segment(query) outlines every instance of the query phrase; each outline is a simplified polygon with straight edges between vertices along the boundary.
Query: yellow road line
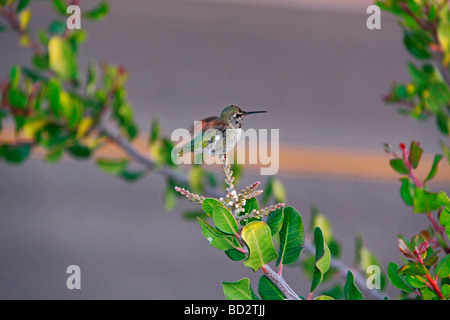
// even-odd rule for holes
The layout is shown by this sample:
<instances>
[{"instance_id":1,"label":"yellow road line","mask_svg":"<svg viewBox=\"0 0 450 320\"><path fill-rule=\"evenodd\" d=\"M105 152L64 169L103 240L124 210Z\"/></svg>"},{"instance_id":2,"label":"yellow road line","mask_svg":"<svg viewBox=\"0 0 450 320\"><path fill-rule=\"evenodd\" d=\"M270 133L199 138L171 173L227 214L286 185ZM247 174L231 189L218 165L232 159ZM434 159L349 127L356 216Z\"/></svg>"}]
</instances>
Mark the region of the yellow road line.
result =
<instances>
[{"instance_id":1,"label":"yellow road line","mask_svg":"<svg viewBox=\"0 0 450 320\"><path fill-rule=\"evenodd\" d=\"M304 146L281 144L279 152L279 163L271 164L279 167L278 174L288 176L298 176L352 180L353 179L365 181L380 182L390 182L397 183L401 175L397 174L389 165L390 156L384 153L381 146L379 150L371 150ZM126 156L124 152L118 147L112 144L110 144L100 149L94 157L104 157L117 158ZM434 155L424 154L416 172L419 178L423 180L427 175L432 165ZM450 182L450 168L448 163L444 157L440 162L438 173L433 181L441 183ZM135 140L134 145L140 152L147 154L147 141L145 137L140 137ZM13 140L13 130L4 129L0 136L0 140L4 141ZM245 165L249 170L253 171L270 165L259 163L255 165ZM247 154L257 152L258 150L251 148L246 150ZM237 154L240 155L244 154L241 149ZM274 162L278 159L270 159ZM42 154L39 150L37 154Z\"/></svg>"},{"instance_id":2,"label":"yellow road line","mask_svg":"<svg viewBox=\"0 0 450 320\"><path fill-rule=\"evenodd\" d=\"M397 182L401 175L395 172L389 165L390 156L384 153L381 146L379 150L371 150L335 148L312 147L290 146L281 146L280 153L280 173L285 173L290 174L294 173L315 176L323 176L327 177L353 179L384 182ZM416 171L419 178L423 181L428 174L433 162L434 155L424 154ZM444 157L439 165L438 173L433 181L440 182L450 182L450 167Z\"/></svg>"}]
</instances>

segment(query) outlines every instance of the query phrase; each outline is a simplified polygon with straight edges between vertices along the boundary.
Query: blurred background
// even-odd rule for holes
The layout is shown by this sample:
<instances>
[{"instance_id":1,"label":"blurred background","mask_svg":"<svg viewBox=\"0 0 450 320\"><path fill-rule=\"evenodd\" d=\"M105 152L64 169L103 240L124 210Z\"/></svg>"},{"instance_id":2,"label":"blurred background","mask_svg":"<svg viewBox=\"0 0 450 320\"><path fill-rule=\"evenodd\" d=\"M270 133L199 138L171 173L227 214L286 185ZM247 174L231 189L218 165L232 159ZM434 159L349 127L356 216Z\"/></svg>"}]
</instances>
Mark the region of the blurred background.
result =
<instances>
[{"instance_id":1,"label":"blurred background","mask_svg":"<svg viewBox=\"0 0 450 320\"><path fill-rule=\"evenodd\" d=\"M248 117L243 128L280 129L280 170L277 176L284 184L288 193L287 202L302 214L305 225L309 225L311 206L316 205L332 224L335 237L343 246L342 260L352 266L356 235L361 234L365 246L378 256L383 271L391 261L400 263L396 234L401 234L408 238L429 225L426 216L413 214L400 198L398 176L392 172L382 145L418 140L429 156L440 151L436 126L433 122L417 123L398 114L395 106L386 106L381 99L393 81L408 80L406 62L410 58L403 47L401 30L393 18L382 14L380 31L366 28L368 0L335 1L271 0L201 0L140 0L126 1L110 0L111 12L103 22L95 23L82 20L81 26L89 35L80 56L85 71L89 62L98 60L125 66L129 74L128 91L142 135L147 136L152 118L158 118L166 135L178 128L187 128L194 120L219 113L224 106L234 103L246 110L268 110L267 114ZM99 171L92 162L67 160L51 166L37 156L19 167L0 163L0 299L224 299L221 281L235 281L249 276L256 292L260 272L254 273L240 262L233 262L206 242L196 222L182 219L182 211L196 209L196 205L181 199L174 211L166 212L163 206L164 178L154 173L135 183L129 184ZM28 62L30 52L17 46L17 35L6 33L0 36L0 78L6 78L12 64ZM283 275L297 293L305 297L311 284L298 267L285 267ZM48 1L37 1L30 4L34 15L30 27L43 28L54 14ZM81 267L81 290L68 290L66 268L73 263ZM256 170L246 170L241 182L242 187L257 180L266 181ZM448 191L448 175L431 185L436 189ZM394 298L397 291L389 286L387 292ZM82 9L91 3L81 2Z\"/></svg>"}]
</instances>

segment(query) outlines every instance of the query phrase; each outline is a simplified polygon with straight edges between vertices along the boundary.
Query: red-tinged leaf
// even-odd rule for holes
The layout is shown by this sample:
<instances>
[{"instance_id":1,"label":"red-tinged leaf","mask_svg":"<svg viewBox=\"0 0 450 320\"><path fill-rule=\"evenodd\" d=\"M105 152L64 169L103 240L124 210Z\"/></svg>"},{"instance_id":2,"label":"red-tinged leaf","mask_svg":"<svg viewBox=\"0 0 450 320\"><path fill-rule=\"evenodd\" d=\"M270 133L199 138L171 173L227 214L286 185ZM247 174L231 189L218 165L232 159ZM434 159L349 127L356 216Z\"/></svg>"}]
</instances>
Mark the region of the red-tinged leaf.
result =
<instances>
[{"instance_id":1,"label":"red-tinged leaf","mask_svg":"<svg viewBox=\"0 0 450 320\"><path fill-rule=\"evenodd\" d=\"M428 273L427 272L426 268L419 263L410 261L406 264L398 271L399 273L400 274L404 276L410 276L425 275Z\"/></svg>"},{"instance_id":2,"label":"red-tinged leaf","mask_svg":"<svg viewBox=\"0 0 450 320\"><path fill-rule=\"evenodd\" d=\"M406 257L413 258L414 256L412 252L409 247L403 239L398 239L398 245L399 249Z\"/></svg>"}]
</instances>

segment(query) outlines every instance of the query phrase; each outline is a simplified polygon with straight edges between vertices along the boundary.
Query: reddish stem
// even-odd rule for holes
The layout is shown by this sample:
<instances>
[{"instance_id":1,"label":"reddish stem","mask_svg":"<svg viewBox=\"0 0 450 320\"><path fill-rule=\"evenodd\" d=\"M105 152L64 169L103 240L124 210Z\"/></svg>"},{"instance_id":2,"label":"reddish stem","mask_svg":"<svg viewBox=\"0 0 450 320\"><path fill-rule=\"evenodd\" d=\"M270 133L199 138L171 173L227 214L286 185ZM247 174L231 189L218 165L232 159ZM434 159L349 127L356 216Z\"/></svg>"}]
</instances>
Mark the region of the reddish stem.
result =
<instances>
[{"instance_id":1,"label":"reddish stem","mask_svg":"<svg viewBox=\"0 0 450 320\"><path fill-rule=\"evenodd\" d=\"M282 275L282 273L283 265L281 262L278 270L278 273L281 277Z\"/></svg>"},{"instance_id":2,"label":"reddish stem","mask_svg":"<svg viewBox=\"0 0 450 320\"><path fill-rule=\"evenodd\" d=\"M403 160L406 167L408 168L410 177L413 181L417 187L423 187L423 183L418 179L415 173L414 169L408 159L409 159L409 154L404 144L401 144L400 146L402 150L403 154Z\"/></svg>"},{"instance_id":3,"label":"reddish stem","mask_svg":"<svg viewBox=\"0 0 450 320\"><path fill-rule=\"evenodd\" d=\"M435 292L441 300L443 297L443 295L435 280L435 279L432 278L428 271L428 270L425 265L421 256L421 252L416 255L416 260L422 265L426 273L425 276L434 292ZM417 246L416 249L418 252Z\"/></svg>"},{"instance_id":4,"label":"reddish stem","mask_svg":"<svg viewBox=\"0 0 450 320\"><path fill-rule=\"evenodd\" d=\"M416 186L421 188L424 187L424 183L420 182L415 173L414 169L409 161L409 153L406 148L405 144L401 143L400 147L403 153L403 160L406 167L408 168L409 172L409 176L413 181ZM434 229L438 232L439 232L442 238L445 239L444 233L444 230L435 219L431 212L427 212L427 216L431 223ZM450 253L450 248L442 246L444 250L446 253Z\"/></svg>"}]
</instances>

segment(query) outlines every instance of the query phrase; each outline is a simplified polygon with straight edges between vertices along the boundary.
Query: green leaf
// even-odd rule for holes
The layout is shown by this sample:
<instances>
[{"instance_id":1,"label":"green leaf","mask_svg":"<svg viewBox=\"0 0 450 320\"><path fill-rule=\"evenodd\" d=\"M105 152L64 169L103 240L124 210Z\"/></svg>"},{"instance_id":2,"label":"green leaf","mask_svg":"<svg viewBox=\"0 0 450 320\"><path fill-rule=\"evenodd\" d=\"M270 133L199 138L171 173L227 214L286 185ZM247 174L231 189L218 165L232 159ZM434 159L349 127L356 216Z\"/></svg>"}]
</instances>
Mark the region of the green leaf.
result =
<instances>
[{"instance_id":1,"label":"green leaf","mask_svg":"<svg viewBox=\"0 0 450 320\"><path fill-rule=\"evenodd\" d=\"M138 180L144 176L146 172L145 170L135 171L125 169L119 173L120 178L121 178L129 182L133 182Z\"/></svg>"},{"instance_id":2,"label":"green leaf","mask_svg":"<svg viewBox=\"0 0 450 320\"><path fill-rule=\"evenodd\" d=\"M11 67L10 74L10 87L13 88L17 88L19 84L20 80L20 75L21 71L19 66L18 65L14 65Z\"/></svg>"},{"instance_id":3,"label":"green leaf","mask_svg":"<svg viewBox=\"0 0 450 320\"><path fill-rule=\"evenodd\" d=\"M193 166L189 172L188 175L188 181L191 188L193 192L198 193L202 193L204 188L203 183L203 170L201 166Z\"/></svg>"},{"instance_id":4,"label":"green leaf","mask_svg":"<svg viewBox=\"0 0 450 320\"><path fill-rule=\"evenodd\" d=\"M205 213L210 217L212 217L212 213L214 208L217 206L218 206L224 207L224 205L219 201L213 198L205 198L202 202L201 206Z\"/></svg>"},{"instance_id":5,"label":"green leaf","mask_svg":"<svg viewBox=\"0 0 450 320\"><path fill-rule=\"evenodd\" d=\"M360 266L362 261L362 257L363 243L362 238L360 234L358 234L355 239L355 249L354 260L355 260L353 265L356 266Z\"/></svg>"},{"instance_id":6,"label":"green leaf","mask_svg":"<svg viewBox=\"0 0 450 320\"><path fill-rule=\"evenodd\" d=\"M325 273L329 270L330 266L331 254L329 249L324 240L323 234L320 228L316 227L314 230L314 235L315 251L316 249L315 256L315 263L313 279L311 286L310 292L313 292L322 281Z\"/></svg>"},{"instance_id":7,"label":"green leaf","mask_svg":"<svg viewBox=\"0 0 450 320\"><path fill-rule=\"evenodd\" d=\"M412 167L415 169L417 168L420 160L423 153L423 149L419 146L419 144L414 141L412 141L410 147L408 160Z\"/></svg>"},{"instance_id":8,"label":"green leaf","mask_svg":"<svg viewBox=\"0 0 450 320\"><path fill-rule=\"evenodd\" d=\"M450 254L448 254L442 258L440 262L436 265L435 270L435 274L440 278L446 278L450 276Z\"/></svg>"},{"instance_id":9,"label":"green leaf","mask_svg":"<svg viewBox=\"0 0 450 320\"><path fill-rule=\"evenodd\" d=\"M90 157L91 153L90 149L86 146L78 144L75 144L75 145L68 147L67 148L71 155L77 158L84 159Z\"/></svg>"},{"instance_id":10,"label":"green leaf","mask_svg":"<svg viewBox=\"0 0 450 320\"><path fill-rule=\"evenodd\" d=\"M202 233L205 238L210 244L212 246L220 250L226 251L241 246L237 242L236 238L232 236L223 233L213 227L201 218L197 217L197 219L202 229Z\"/></svg>"},{"instance_id":11,"label":"green leaf","mask_svg":"<svg viewBox=\"0 0 450 320\"><path fill-rule=\"evenodd\" d=\"M439 21L437 29L437 36L442 47L444 52L444 55L442 63L447 66L449 65L450 61L450 9L448 5L444 5L439 14Z\"/></svg>"},{"instance_id":12,"label":"green leaf","mask_svg":"<svg viewBox=\"0 0 450 320\"><path fill-rule=\"evenodd\" d=\"M438 200L438 194L425 191L421 188L417 188L416 187L413 201L414 213L428 213L433 211L439 209L440 205L439 201Z\"/></svg>"},{"instance_id":13,"label":"green leaf","mask_svg":"<svg viewBox=\"0 0 450 320\"><path fill-rule=\"evenodd\" d=\"M47 85L46 96L49 102L50 106L50 108L56 117L58 118L62 117L62 106L60 101L60 97L61 91L60 85L56 79L53 79L49 81Z\"/></svg>"},{"instance_id":14,"label":"green leaf","mask_svg":"<svg viewBox=\"0 0 450 320\"><path fill-rule=\"evenodd\" d=\"M50 163L55 163L59 161L62 158L63 154L63 149L59 147L55 148L54 148L48 152L47 153L45 156L45 160L49 162Z\"/></svg>"},{"instance_id":15,"label":"green leaf","mask_svg":"<svg viewBox=\"0 0 450 320\"><path fill-rule=\"evenodd\" d=\"M326 216L320 213L319 209L315 206L314 205L311 209L311 213L312 217L311 222L309 229L312 233L316 227L320 228L325 242L329 243L333 241L333 235L332 226L330 222L326 217Z\"/></svg>"},{"instance_id":16,"label":"green leaf","mask_svg":"<svg viewBox=\"0 0 450 320\"><path fill-rule=\"evenodd\" d=\"M399 268L397 264L396 264L392 262L388 264L388 265L387 271L388 277L391 282L393 286L408 293L413 291L414 290L409 284L406 279L406 277L401 275L397 272Z\"/></svg>"},{"instance_id":17,"label":"green leaf","mask_svg":"<svg viewBox=\"0 0 450 320\"><path fill-rule=\"evenodd\" d=\"M276 202L285 202L286 200L286 191L282 183L278 179L274 179L272 182L272 191Z\"/></svg>"},{"instance_id":18,"label":"green leaf","mask_svg":"<svg viewBox=\"0 0 450 320\"><path fill-rule=\"evenodd\" d=\"M440 111L441 112L436 113L436 123L438 127L438 128L442 134L447 135L449 134L449 118L444 112Z\"/></svg>"},{"instance_id":19,"label":"green leaf","mask_svg":"<svg viewBox=\"0 0 450 320\"><path fill-rule=\"evenodd\" d=\"M49 65L48 56L49 55L41 55L35 54L34 56L33 54L32 61L33 65L39 69L47 69Z\"/></svg>"},{"instance_id":20,"label":"green leaf","mask_svg":"<svg viewBox=\"0 0 450 320\"><path fill-rule=\"evenodd\" d=\"M448 300L450 297L450 284L444 284L441 286L441 290L444 297Z\"/></svg>"},{"instance_id":21,"label":"green leaf","mask_svg":"<svg viewBox=\"0 0 450 320\"><path fill-rule=\"evenodd\" d=\"M400 194L402 198L406 205L411 206L413 205L414 193L414 184L411 184L409 178L407 177L401 179L402 182L400 190Z\"/></svg>"},{"instance_id":22,"label":"green leaf","mask_svg":"<svg viewBox=\"0 0 450 320\"><path fill-rule=\"evenodd\" d=\"M63 80L75 79L77 75L77 64L75 54L73 50L71 45L60 36L54 35L49 41L48 47L49 57L49 65L50 69L57 73Z\"/></svg>"},{"instance_id":23,"label":"green leaf","mask_svg":"<svg viewBox=\"0 0 450 320\"><path fill-rule=\"evenodd\" d=\"M59 13L63 15L66 15L67 11L67 5L66 1L62 0L52 0L52 4L55 10Z\"/></svg>"},{"instance_id":24,"label":"green leaf","mask_svg":"<svg viewBox=\"0 0 450 320\"><path fill-rule=\"evenodd\" d=\"M394 158L396 159L391 159L390 162L391 167L397 172L401 174L408 174L409 172L409 170L402 159L398 158Z\"/></svg>"},{"instance_id":25,"label":"green leaf","mask_svg":"<svg viewBox=\"0 0 450 320\"><path fill-rule=\"evenodd\" d=\"M25 9L19 13L19 21L20 27L19 25L20 30L26 30L31 19L32 14L30 9ZM29 44L29 38L27 34L25 32L21 37L21 41L26 41L21 43Z\"/></svg>"},{"instance_id":26,"label":"green leaf","mask_svg":"<svg viewBox=\"0 0 450 320\"><path fill-rule=\"evenodd\" d=\"M450 209L450 199L444 191L441 191L438 196L438 202L442 205Z\"/></svg>"},{"instance_id":27,"label":"green leaf","mask_svg":"<svg viewBox=\"0 0 450 320\"><path fill-rule=\"evenodd\" d=\"M425 267L421 264L417 262L410 261L405 264L405 265L401 267L398 271L399 274L405 276L409 276L426 275L427 271Z\"/></svg>"},{"instance_id":28,"label":"green leaf","mask_svg":"<svg viewBox=\"0 0 450 320\"><path fill-rule=\"evenodd\" d=\"M259 204L256 198L249 198L251 199L247 199L245 205L243 206L244 210L241 214L251 213L253 209L255 210L259 210L260 208ZM255 221L259 221L262 219L259 217L254 217L241 222L242 225L244 225L250 222Z\"/></svg>"},{"instance_id":29,"label":"green leaf","mask_svg":"<svg viewBox=\"0 0 450 320\"><path fill-rule=\"evenodd\" d=\"M60 98L61 114L67 121L68 126L71 128L75 128L82 119L83 115L84 107L84 103L77 97L70 94L66 91L60 91Z\"/></svg>"},{"instance_id":30,"label":"green leaf","mask_svg":"<svg viewBox=\"0 0 450 320\"><path fill-rule=\"evenodd\" d=\"M59 20L54 20L49 24L48 29L49 33L56 35L64 35L64 34L66 30L66 23L63 22Z\"/></svg>"},{"instance_id":31,"label":"green leaf","mask_svg":"<svg viewBox=\"0 0 450 320\"><path fill-rule=\"evenodd\" d=\"M267 263L276 259L277 258L277 254L273 246L271 233L270 229L267 224L261 221L255 221L250 223L243 227L241 235L243 240L245 241L249 250L249 257L244 261L244 265L249 267L256 271Z\"/></svg>"},{"instance_id":32,"label":"green leaf","mask_svg":"<svg viewBox=\"0 0 450 320\"><path fill-rule=\"evenodd\" d=\"M329 296L325 295L321 295L313 299L316 300L335 300L335 299Z\"/></svg>"},{"instance_id":33,"label":"green leaf","mask_svg":"<svg viewBox=\"0 0 450 320\"><path fill-rule=\"evenodd\" d=\"M108 14L109 10L109 6L108 2L104 1L103 1L99 3L98 6L90 10L83 13L83 16L86 18L94 20L99 20L103 18Z\"/></svg>"},{"instance_id":34,"label":"green leaf","mask_svg":"<svg viewBox=\"0 0 450 320\"><path fill-rule=\"evenodd\" d=\"M278 266L280 263L285 264L291 264L297 261L303 248L305 236L304 233L304 228L301 216L294 207L285 207L284 210L284 217L282 226L279 232L280 238L280 249L279 254L276 265Z\"/></svg>"},{"instance_id":35,"label":"green leaf","mask_svg":"<svg viewBox=\"0 0 450 320\"><path fill-rule=\"evenodd\" d=\"M425 87L427 87L430 82L432 79L430 78L430 74L421 69L420 69L410 62L408 62L408 68L409 74L416 85L417 84L420 88Z\"/></svg>"},{"instance_id":36,"label":"green leaf","mask_svg":"<svg viewBox=\"0 0 450 320\"><path fill-rule=\"evenodd\" d=\"M86 87L86 94L89 95L94 95L97 83L98 77L98 72L97 65L94 63L90 63L88 69L88 73Z\"/></svg>"},{"instance_id":37,"label":"green leaf","mask_svg":"<svg viewBox=\"0 0 450 320\"><path fill-rule=\"evenodd\" d=\"M263 203L267 203L273 193L273 181L274 179L271 175L267 180L266 187L265 185L264 191L262 197L262 199Z\"/></svg>"},{"instance_id":38,"label":"green leaf","mask_svg":"<svg viewBox=\"0 0 450 320\"><path fill-rule=\"evenodd\" d=\"M264 275L262 275L259 280L258 285L258 292L262 300L284 300L286 299L282 292Z\"/></svg>"},{"instance_id":39,"label":"green leaf","mask_svg":"<svg viewBox=\"0 0 450 320\"><path fill-rule=\"evenodd\" d=\"M269 213L266 223L267 223L271 231L272 236L275 236L280 230L282 226L284 217L283 210L283 208L281 208L276 210Z\"/></svg>"},{"instance_id":40,"label":"green leaf","mask_svg":"<svg viewBox=\"0 0 450 320\"><path fill-rule=\"evenodd\" d=\"M420 290L422 297L422 299L425 300L434 300L438 298L438 297L435 291L428 287L424 287Z\"/></svg>"},{"instance_id":41,"label":"green leaf","mask_svg":"<svg viewBox=\"0 0 450 320\"><path fill-rule=\"evenodd\" d=\"M418 59L428 59L432 56L429 51L429 46L432 42L429 36L423 31L415 31L411 32L405 29L404 32L404 43L406 47L411 54Z\"/></svg>"},{"instance_id":42,"label":"green leaf","mask_svg":"<svg viewBox=\"0 0 450 320\"><path fill-rule=\"evenodd\" d=\"M246 257L245 253L239 251L235 249L229 249L225 251L227 257L234 261L240 261L245 259Z\"/></svg>"},{"instance_id":43,"label":"green leaf","mask_svg":"<svg viewBox=\"0 0 450 320\"><path fill-rule=\"evenodd\" d=\"M361 292L355 284L354 279L353 273L350 271L348 271L346 281L344 287L344 292L345 300L363 300L362 294Z\"/></svg>"},{"instance_id":44,"label":"green leaf","mask_svg":"<svg viewBox=\"0 0 450 320\"><path fill-rule=\"evenodd\" d=\"M86 40L87 36L87 32L84 30L79 29L75 29L68 33L67 38L72 47L72 48L74 52L78 52L81 44Z\"/></svg>"},{"instance_id":45,"label":"green leaf","mask_svg":"<svg viewBox=\"0 0 450 320\"><path fill-rule=\"evenodd\" d=\"M442 155L438 154L436 154L434 158L434 160L432 166L428 175L424 182L424 183L433 179L437 173L438 169L438 165L440 161L443 157Z\"/></svg>"},{"instance_id":46,"label":"green leaf","mask_svg":"<svg viewBox=\"0 0 450 320\"><path fill-rule=\"evenodd\" d=\"M258 300L251 288L250 281L247 277L242 279L235 282L222 282L224 294L227 300Z\"/></svg>"},{"instance_id":47,"label":"green leaf","mask_svg":"<svg viewBox=\"0 0 450 320\"><path fill-rule=\"evenodd\" d=\"M159 139L161 130L159 121L155 119L153 119L151 126L150 132L149 143L150 144L154 143Z\"/></svg>"},{"instance_id":48,"label":"green leaf","mask_svg":"<svg viewBox=\"0 0 450 320\"><path fill-rule=\"evenodd\" d=\"M251 199L247 199L245 204L243 207L245 211L243 212L247 213L251 213L253 209L254 210L259 210L260 208L259 204L256 198L249 198Z\"/></svg>"},{"instance_id":49,"label":"green leaf","mask_svg":"<svg viewBox=\"0 0 450 320\"><path fill-rule=\"evenodd\" d=\"M45 83L48 82L48 77L45 75L35 70L24 67L23 69L23 73L26 77L34 82L39 80Z\"/></svg>"},{"instance_id":50,"label":"green leaf","mask_svg":"<svg viewBox=\"0 0 450 320\"><path fill-rule=\"evenodd\" d=\"M238 225L236 220L233 216L225 207L221 206L215 206L212 212L212 216L215 226L221 231L228 234L233 234L233 235L238 233Z\"/></svg>"},{"instance_id":51,"label":"green leaf","mask_svg":"<svg viewBox=\"0 0 450 320\"><path fill-rule=\"evenodd\" d=\"M100 158L98 159L97 160L97 165L100 169L106 173L116 175L122 172L126 167L128 163L128 159L114 159Z\"/></svg>"},{"instance_id":52,"label":"green leaf","mask_svg":"<svg viewBox=\"0 0 450 320\"><path fill-rule=\"evenodd\" d=\"M410 275L405 277L406 279L406 280L413 290L415 289L413 288L418 288L418 289L426 287L428 282L425 277L419 276L415 276L417 275L411 276Z\"/></svg>"},{"instance_id":53,"label":"green leaf","mask_svg":"<svg viewBox=\"0 0 450 320\"><path fill-rule=\"evenodd\" d=\"M424 100L431 111L435 113L442 111L443 106L447 105L450 101L450 91L447 85L441 82L435 82L430 84L429 89L429 93Z\"/></svg>"},{"instance_id":54,"label":"green leaf","mask_svg":"<svg viewBox=\"0 0 450 320\"><path fill-rule=\"evenodd\" d=\"M28 98L26 94L19 89L17 88L11 88L8 92L8 98L9 102L13 107L22 109L26 109L27 105Z\"/></svg>"},{"instance_id":55,"label":"green leaf","mask_svg":"<svg viewBox=\"0 0 450 320\"><path fill-rule=\"evenodd\" d=\"M408 98L408 92L406 86L401 84L395 84L392 92L394 95L396 99L402 100Z\"/></svg>"},{"instance_id":56,"label":"green leaf","mask_svg":"<svg viewBox=\"0 0 450 320\"><path fill-rule=\"evenodd\" d=\"M231 169L233 173L234 179L235 177L234 184L237 185L238 185L241 177L242 175L243 170L242 165L241 165L236 162L231 164Z\"/></svg>"},{"instance_id":57,"label":"green leaf","mask_svg":"<svg viewBox=\"0 0 450 320\"><path fill-rule=\"evenodd\" d=\"M447 207L443 209L439 217L439 221L441 225L445 227L445 230L448 237L450 238L450 211Z\"/></svg>"},{"instance_id":58,"label":"green leaf","mask_svg":"<svg viewBox=\"0 0 450 320\"><path fill-rule=\"evenodd\" d=\"M177 199L177 194L174 190L173 186L171 182L168 182L168 184L165 190L164 195L164 207L166 211L170 211L174 209L176 205Z\"/></svg>"},{"instance_id":59,"label":"green leaf","mask_svg":"<svg viewBox=\"0 0 450 320\"><path fill-rule=\"evenodd\" d=\"M1 152L0 152L7 161L12 163L19 164L23 162L30 154L31 150L31 146L29 144L19 145L6 145L6 144L1 146Z\"/></svg>"}]
</instances>

